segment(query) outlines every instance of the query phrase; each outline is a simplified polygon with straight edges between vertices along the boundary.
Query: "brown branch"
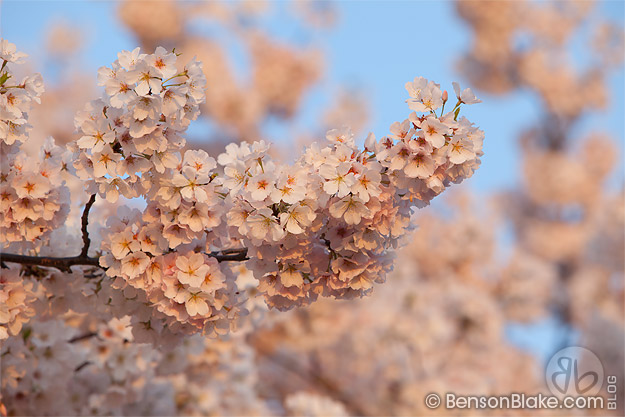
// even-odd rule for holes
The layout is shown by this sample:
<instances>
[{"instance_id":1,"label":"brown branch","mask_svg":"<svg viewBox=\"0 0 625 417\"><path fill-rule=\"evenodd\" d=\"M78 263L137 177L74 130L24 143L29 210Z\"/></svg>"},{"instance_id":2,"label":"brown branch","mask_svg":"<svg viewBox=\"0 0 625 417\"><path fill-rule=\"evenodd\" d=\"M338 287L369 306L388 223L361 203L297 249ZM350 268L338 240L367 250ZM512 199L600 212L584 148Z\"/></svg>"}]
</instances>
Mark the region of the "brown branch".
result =
<instances>
[{"instance_id":1,"label":"brown branch","mask_svg":"<svg viewBox=\"0 0 625 417\"><path fill-rule=\"evenodd\" d=\"M88 361L84 361L86 362L83 362L74 369L74 372L78 372L85 367L93 363L94 362Z\"/></svg>"},{"instance_id":2,"label":"brown branch","mask_svg":"<svg viewBox=\"0 0 625 417\"><path fill-rule=\"evenodd\" d=\"M82 233L83 247L81 252L80 257L87 257L88 252L90 244L90 240L87 229L88 225L88 219L89 211L94 203L95 202L96 194L92 194L89 200L86 204L81 218L82 222Z\"/></svg>"},{"instance_id":3,"label":"brown branch","mask_svg":"<svg viewBox=\"0 0 625 417\"><path fill-rule=\"evenodd\" d=\"M77 336L76 336L68 340L68 343L74 343L91 338L92 337L97 336L97 333L95 332L90 332L85 334Z\"/></svg>"},{"instance_id":4,"label":"brown branch","mask_svg":"<svg viewBox=\"0 0 625 417\"><path fill-rule=\"evenodd\" d=\"M16 263L24 265L28 265L48 267L53 267L65 272L71 273L70 266L90 266L101 267L97 258L92 258L84 256L68 257L43 257L1 253L0 256L3 262Z\"/></svg>"},{"instance_id":5,"label":"brown branch","mask_svg":"<svg viewBox=\"0 0 625 417\"><path fill-rule=\"evenodd\" d=\"M234 249L226 249L226 250L207 253L208 256L215 258L218 262L235 261L244 261L249 259L247 255L247 248L238 248Z\"/></svg>"},{"instance_id":6,"label":"brown branch","mask_svg":"<svg viewBox=\"0 0 625 417\"><path fill-rule=\"evenodd\" d=\"M24 265L28 265L48 267L53 267L65 272L71 273L70 266L92 266L107 270L99 264L99 259L81 255L74 257L47 257L31 256L12 254L0 253L0 258L2 262L16 263ZM247 248L240 248L236 249L229 249L222 251L207 253L208 256L215 258L218 262L239 261L244 261L249 259L247 256Z\"/></svg>"}]
</instances>

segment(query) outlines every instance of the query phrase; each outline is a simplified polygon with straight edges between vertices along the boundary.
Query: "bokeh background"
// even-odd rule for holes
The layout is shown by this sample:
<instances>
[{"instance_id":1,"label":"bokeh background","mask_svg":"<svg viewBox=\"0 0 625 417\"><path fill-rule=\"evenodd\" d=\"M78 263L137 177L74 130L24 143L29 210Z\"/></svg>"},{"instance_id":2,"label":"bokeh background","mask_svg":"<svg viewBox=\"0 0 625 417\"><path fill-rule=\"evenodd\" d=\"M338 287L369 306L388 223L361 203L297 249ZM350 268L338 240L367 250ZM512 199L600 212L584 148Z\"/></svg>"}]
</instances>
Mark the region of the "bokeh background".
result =
<instances>
[{"instance_id":1,"label":"bokeh background","mask_svg":"<svg viewBox=\"0 0 625 417\"><path fill-rule=\"evenodd\" d=\"M623 411L624 305L624 235L623 152L625 101L624 43L625 3L618 1L525 1L217 2L123 1L115 2L3 1L0 34L30 55L30 70L43 73L47 92L31 116L33 150L50 134L63 144L75 139L72 115L97 95L96 69L115 60L118 52L140 46L149 53L159 44L203 61L209 85L202 118L189 129L189 147L206 149L215 157L228 142L264 139L278 144L276 156L288 160L305 145L322 138L327 129L349 125L362 141L370 130L381 138L392 123L407 116L405 82L422 75L450 90L452 80L473 88L483 103L462 110L486 132L482 166L473 177L414 216L420 227L398 256L394 274L367 299L342 302L327 300L289 313L266 312L258 300L255 325L226 341L194 340L176 351L174 369L160 374L164 385L159 404L150 409L135 398L123 397L124 414L177 414L428 415L446 410L427 410L422 399L430 392L484 395L546 392L543 367L555 351L567 346L586 346L600 358L607 373L618 375L620 400L617 415ZM608 410L585 410L581 414L607 415ZM145 387L139 399L156 395Z\"/></svg>"}]
</instances>

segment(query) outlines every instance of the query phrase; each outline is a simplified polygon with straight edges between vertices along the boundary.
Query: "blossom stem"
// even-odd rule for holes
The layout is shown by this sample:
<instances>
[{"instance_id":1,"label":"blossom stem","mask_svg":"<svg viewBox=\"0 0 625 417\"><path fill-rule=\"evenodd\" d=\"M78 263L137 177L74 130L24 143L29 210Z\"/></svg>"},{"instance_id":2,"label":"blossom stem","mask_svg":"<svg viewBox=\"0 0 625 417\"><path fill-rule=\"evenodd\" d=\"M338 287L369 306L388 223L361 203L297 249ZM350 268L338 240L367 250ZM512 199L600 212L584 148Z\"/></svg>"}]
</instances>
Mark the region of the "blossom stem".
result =
<instances>
[{"instance_id":1,"label":"blossom stem","mask_svg":"<svg viewBox=\"0 0 625 417\"><path fill-rule=\"evenodd\" d=\"M165 85L163 83L162 88L167 88L177 86L183 85L186 83L177 83L173 84Z\"/></svg>"},{"instance_id":2,"label":"blossom stem","mask_svg":"<svg viewBox=\"0 0 625 417\"><path fill-rule=\"evenodd\" d=\"M163 81L162 80L162 85L171 80L179 77L186 76L187 76L187 71L183 71L183 72L177 74Z\"/></svg>"}]
</instances>

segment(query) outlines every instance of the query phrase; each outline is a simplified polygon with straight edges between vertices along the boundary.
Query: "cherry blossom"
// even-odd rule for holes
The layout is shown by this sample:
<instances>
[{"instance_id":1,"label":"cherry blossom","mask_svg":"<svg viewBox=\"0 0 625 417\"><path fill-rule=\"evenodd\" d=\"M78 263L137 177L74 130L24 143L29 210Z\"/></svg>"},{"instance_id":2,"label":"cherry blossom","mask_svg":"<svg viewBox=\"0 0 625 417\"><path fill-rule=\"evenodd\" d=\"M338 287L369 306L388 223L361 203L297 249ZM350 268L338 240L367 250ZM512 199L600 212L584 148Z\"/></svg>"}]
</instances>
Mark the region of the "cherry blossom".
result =
<instances>
[{"instance_id":1,"label":"cherry blossom","mask_svg":"<svg viewBox=\"0 0 625 417\"><path fill-rule=\"evenodd\" d=\"M48 142L39 165L15 156L10 169L3 171L2 199L3 227L10 241L44 242L45 234L58 227L67 211L67 191L56 186L62 167L69 164L86 191L109 202L119 202L120 197L144 200L141 209L120 207L99 232L97 258L86 257L90 265L102 267L104 274L92 293L97 295L105 279L114 295L105 303L137 304L143 313L130 315L128 325L151 341L170 333L222 336L235 329L246 314L247 292L239 287L237 270L218 260L240 260L256 279L256 290L270 307L283 310L311 303L320 297L353 298L371 294L376 283L383 283L392 267L392 252L414 226L409 222L414 209L425 206L448 186L471 176L479 164L484 133L458 114L462 101L449 113L437 112L446 97L438 84L420 77L405 85L409 94L408 107L419 112L391 125L389 134L378 139L369 133L362 150L348 126L328 131L323 142L310 144L291 166L272 159L271 145L263 140L230 144L216 159L204 151L184 150L184 132L198 114L206 83L201 64L193 59L179 72L178 55L159 47L154 54L144 54L138 49L121 52L113 65L98 70L98 81L104 88L103 96L87 104L74 118L78 136L65 152ZM4 104L11 121L17 124L27 106L16 105L16 101L35 101L39 83L31 82L33 86ZM127 352L119 351L116 360L126 364ZM88 231L83 223L83 241L88 242ZM466 103L475 101L465 92ZM120 365L120 373L132 372Z\"/></svg>"}]
</instances>

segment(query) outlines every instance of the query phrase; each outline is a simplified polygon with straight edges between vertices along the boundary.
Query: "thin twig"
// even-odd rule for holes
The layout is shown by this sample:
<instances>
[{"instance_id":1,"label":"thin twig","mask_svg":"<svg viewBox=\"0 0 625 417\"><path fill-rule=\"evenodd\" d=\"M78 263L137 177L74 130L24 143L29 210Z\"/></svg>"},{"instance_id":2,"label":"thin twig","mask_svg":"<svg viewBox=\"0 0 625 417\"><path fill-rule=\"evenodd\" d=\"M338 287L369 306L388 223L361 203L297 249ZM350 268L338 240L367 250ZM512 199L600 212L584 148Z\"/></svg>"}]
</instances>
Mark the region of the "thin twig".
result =
<instances>
[{"instance_id":1,"label":"thin twig","mask_svg":"<svg viewBox=\"0 0 625 417\"><path fill-rule=\"evenodd\" d=\"M78 365L74 370L74 372L78 372L85 367L93 363L90 361L86 361Z\"/></svg>"},{"instance_id":2,"label":"thin twig","mask_svg":"<svg viewBox=\"0 0 625 417\"><path fill-rule=\"evenodd\" d=\"M68 343L74 343L91 338L92 337L97 336L97 333L95 332L90 332L85 334L77 336L76 336L68 340Z\"/></svg>"},{"instance_id":3,"label":"thin twig","mask_svg":"<svg viewBox=\"0 0 625 417\"><path fill-rule=\"evenodd\" d=\"M90 244L90 239L88 233L88 219L89 211L94 203L95 202L96 194L92 194L89 200L86 204L81 218L82 222L82 233L83 247L80 256L83 257L87 257L88 252Z\"/></svg>"}]
</instances>

